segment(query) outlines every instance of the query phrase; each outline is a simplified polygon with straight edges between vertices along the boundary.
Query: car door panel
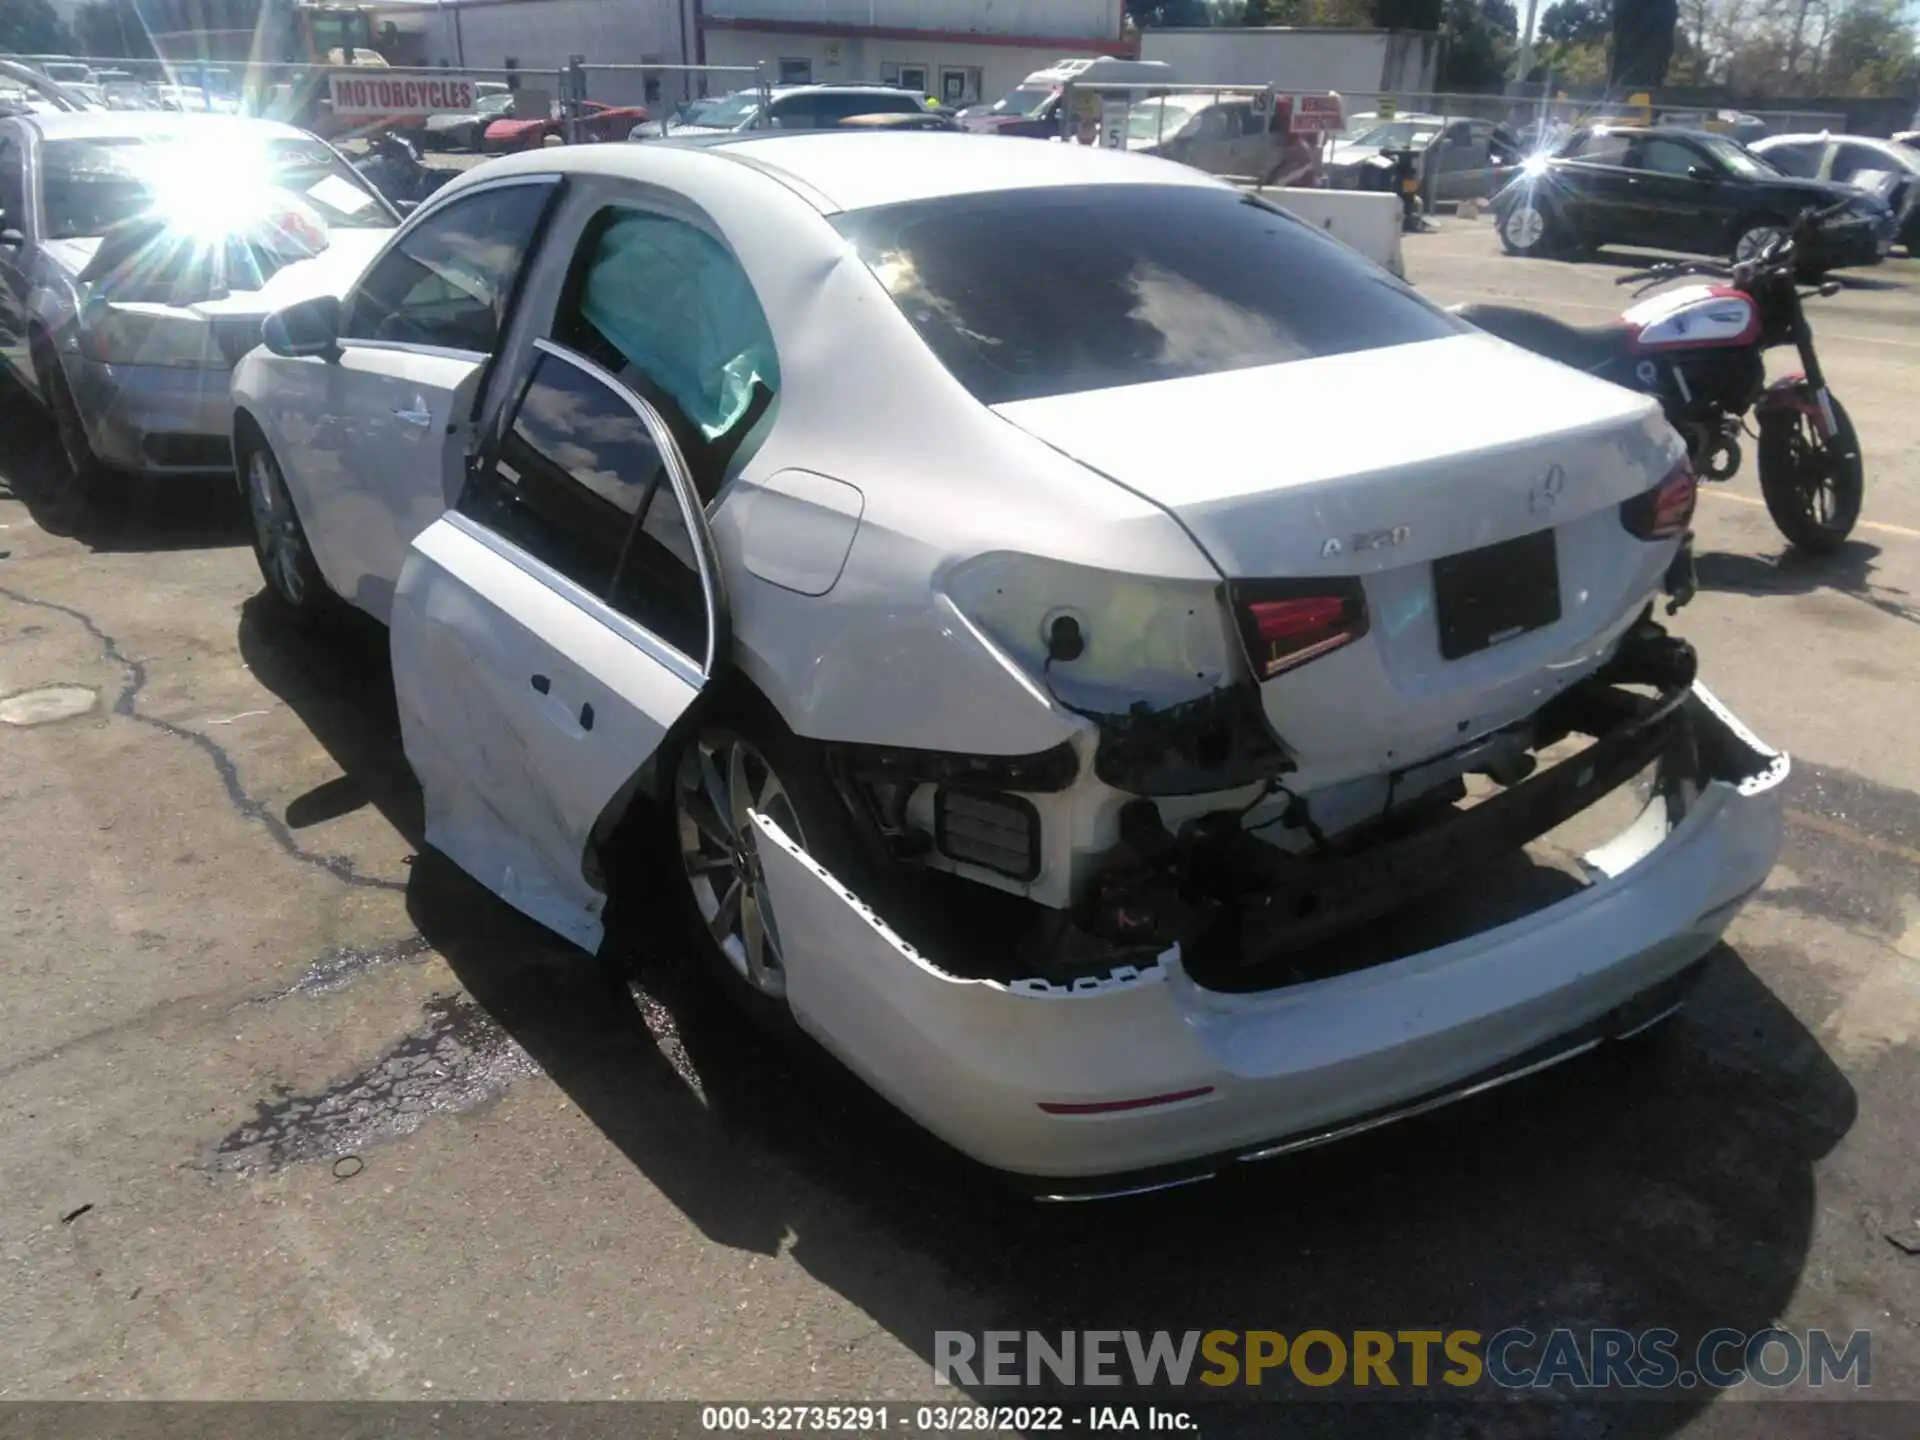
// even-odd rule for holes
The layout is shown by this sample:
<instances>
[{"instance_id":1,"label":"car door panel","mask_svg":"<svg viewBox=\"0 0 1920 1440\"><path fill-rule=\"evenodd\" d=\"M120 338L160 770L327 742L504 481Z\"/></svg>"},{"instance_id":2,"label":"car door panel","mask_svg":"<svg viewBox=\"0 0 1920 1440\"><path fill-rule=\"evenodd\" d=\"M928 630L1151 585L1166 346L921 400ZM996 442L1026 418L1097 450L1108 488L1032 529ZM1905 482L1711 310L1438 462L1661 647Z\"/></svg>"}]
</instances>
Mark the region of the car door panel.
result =
<instances>
[{"instance_id":1,"label":"car door panel","mask_svg":"<svg viewBox=\"0 0 1920 1440\"><path fill-rule=\"evenodd\" d=\"M506 902L589 951L599 946L605 896L587 880L583 858L596 821L702 691L704 677L648 642L645 633L455 512L436 521L410 545L392 610L392 664L405 752L426 796L426 840Z\"/></svg>"},{"instance_id":2,"label":"car door panel","mask_svg":"<svg viewBox=\"0 0 1920 1440\"><path fill-rule=\"evenodd\" d=\"M345 304L338 351L331 359L278 360L288 384L276 403L277 456L321 571L334 591L386 622L409 542L454 502L463 483L479 391L519 287L519 279L557 189L557 177L530 176L469 190L419 213L368 269Z\"/></svg>"},{"instance_id":3,"label":"car door panel","mask_svg":"<svg viewBox=\"0 0 1920 1440\"><path fill-rule=\"evenodd\" d=\"M408 544L456 500L466 461L465 444L448 445L449 431L463 431L487 363L485 357L458 353L347 344L335 362L319 364L319 422L310 441L314 455L294 497L299 512L315 521L308 527L317 562L335 590L381 621L387 621Z\"/></svg>"},{"instance_id":4,"label":"car door panel","mask_svg":"<svg viewBox=\"0 0 1920 1440\"><path fill-rule=\"evenodd\" d=\"M597 825L703 690L726 633L717 561L692 476L664 417L612 374L573 350L539 339L502 419L453 510L434 520L409 544L391 612L391 653L404 748L424 790L427 840L505 901L587 949L601 940L605 895L589 875L588 846Z\"/></svg>"}]
</instances>

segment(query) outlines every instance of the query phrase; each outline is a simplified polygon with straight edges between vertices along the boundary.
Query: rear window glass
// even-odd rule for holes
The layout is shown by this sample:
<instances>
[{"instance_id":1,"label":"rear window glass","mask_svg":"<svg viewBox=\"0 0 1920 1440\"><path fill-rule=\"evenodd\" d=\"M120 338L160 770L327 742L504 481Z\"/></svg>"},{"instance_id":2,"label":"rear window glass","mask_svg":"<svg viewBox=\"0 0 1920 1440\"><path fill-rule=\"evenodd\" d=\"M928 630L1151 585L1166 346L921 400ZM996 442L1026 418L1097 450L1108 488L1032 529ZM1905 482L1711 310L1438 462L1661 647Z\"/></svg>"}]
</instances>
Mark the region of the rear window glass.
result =
<instances>
[{"instance_id":1,"label":"rear window glass","mask_svg":"<svg viewBox=\"0 0 1920 1440\"><path fill-rule=\"evenodd\" d=\"M970 194L848 212L834 221L939 360L983 403L996 404L1406 344L1461 333L1461 323L1321 232L1237 191L1193 186L1105 185Z\"/></svg>"}]
</instances>

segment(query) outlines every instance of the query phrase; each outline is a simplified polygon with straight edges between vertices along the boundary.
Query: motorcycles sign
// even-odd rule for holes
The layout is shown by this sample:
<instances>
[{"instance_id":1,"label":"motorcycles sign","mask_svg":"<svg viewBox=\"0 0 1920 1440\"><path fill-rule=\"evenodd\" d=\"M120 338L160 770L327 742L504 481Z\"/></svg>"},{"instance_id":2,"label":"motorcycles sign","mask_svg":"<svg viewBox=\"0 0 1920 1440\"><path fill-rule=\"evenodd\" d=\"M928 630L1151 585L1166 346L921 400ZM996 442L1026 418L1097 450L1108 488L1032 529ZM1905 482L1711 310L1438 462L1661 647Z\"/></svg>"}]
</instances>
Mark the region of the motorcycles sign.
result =
<instances>
[{"instance_id":1,"label":"motorcycles sign","mask_svg":"<svg viewBox=\"0 0 1920 1440\"><path fill-rule=\"evenodd\" d=\"M368 75L362 72L336 72L329 76L329 92L334 116L381 116L471 112L476 106L476 84L471 77L456 75Z\"/></svg>"}]
</instances>

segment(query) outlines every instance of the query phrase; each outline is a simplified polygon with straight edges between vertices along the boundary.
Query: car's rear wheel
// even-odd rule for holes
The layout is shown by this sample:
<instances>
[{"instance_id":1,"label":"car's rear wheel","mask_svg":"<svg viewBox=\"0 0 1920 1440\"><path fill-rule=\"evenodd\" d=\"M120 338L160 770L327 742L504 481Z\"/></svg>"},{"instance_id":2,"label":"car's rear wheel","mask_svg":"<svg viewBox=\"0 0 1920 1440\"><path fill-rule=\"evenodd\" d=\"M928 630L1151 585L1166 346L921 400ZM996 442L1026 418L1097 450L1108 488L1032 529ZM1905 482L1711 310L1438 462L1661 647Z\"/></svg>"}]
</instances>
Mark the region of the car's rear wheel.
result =
<instances>
[{"instance_id":1,"label":"car's rear wheel","mask_svg":"<svg viewBox=\"0 0 1920 1440\"><path fill-rule=\"evenodd\" d=\"M750 819L750 811L763 815L829 871L848 879L849 859L848 816L815 746L791 733L766 702L750 694L736 703L716 707L679 748L665 772L672 791L666 813L683 916L707 968L731 1000L758 1023L780 1030L792 1024L787 999L787 937L765 881L762 852L769 843Z\"/></svg>"},{"instance_id":2,"label":"car's rear wheel","mask_svg":"<svg viewBox=\"0 0 1920 1440\"><path fill-rule=\"evenodd\" d=\"M316 623L337 617L345 607L326 582L315 560L280 468L265 440L257 434L244 434L237 461L240 482L249 512L254 553L269 595L286 615L302 623Z\"/></svg>"},{"instance_id":3,"label":"car's rear wheel","mask_svg":"<svg viewBox=\"0 0 1920 1440\"><path fill-rule=\"evenodd\" d=\"M1531 258L1551 254L1554 244L1554 233L1552 221L1544 209L1530 199L1522 198L1512 203L1499 217L1500 240L1509 254Z\"/></svg>"}]
</instances>

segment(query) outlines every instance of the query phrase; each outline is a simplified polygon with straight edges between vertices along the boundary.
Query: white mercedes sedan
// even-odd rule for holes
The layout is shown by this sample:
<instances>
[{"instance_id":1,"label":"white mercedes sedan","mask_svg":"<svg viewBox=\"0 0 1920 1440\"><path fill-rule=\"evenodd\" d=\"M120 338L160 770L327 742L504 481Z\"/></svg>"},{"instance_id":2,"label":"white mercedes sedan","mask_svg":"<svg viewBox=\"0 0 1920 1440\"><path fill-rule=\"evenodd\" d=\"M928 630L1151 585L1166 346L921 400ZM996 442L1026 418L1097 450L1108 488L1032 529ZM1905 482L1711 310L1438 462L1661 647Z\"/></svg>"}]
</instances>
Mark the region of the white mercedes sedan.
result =
<instances>
[{"instance_id":1,"label":"white mercedes sedan","mask_svg":"<svg viewBox=\"0 0 1920 1440\"><path fill-rule=\"evenodd\" d=\"M424 789L428 841L509 903L592 951L614 916L682 917L723 985L770 1022L798 1025L933 1133L1060 1198L1179 1183L1428 1108L1641 1028L1665 1014L1777 854L1785 758L1749 735L1696 680L1693 650L1661 629L1655 602L1687 599L1694 476L1653 402L1481 335L1313 228L1188 167L1104 150L948 135L825 133L541 151L477 168L413 214L351 292L282 310L234 373L235 448L269 592L295 618L351 604L387 623L406 753ZM1601 812L1621 804L1617 836L1577 851L1550 897L1440 935L1403 924L1435 895L1470 896L1533 842Z\"/></svg>"}]
</instances>

